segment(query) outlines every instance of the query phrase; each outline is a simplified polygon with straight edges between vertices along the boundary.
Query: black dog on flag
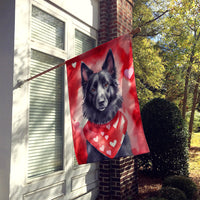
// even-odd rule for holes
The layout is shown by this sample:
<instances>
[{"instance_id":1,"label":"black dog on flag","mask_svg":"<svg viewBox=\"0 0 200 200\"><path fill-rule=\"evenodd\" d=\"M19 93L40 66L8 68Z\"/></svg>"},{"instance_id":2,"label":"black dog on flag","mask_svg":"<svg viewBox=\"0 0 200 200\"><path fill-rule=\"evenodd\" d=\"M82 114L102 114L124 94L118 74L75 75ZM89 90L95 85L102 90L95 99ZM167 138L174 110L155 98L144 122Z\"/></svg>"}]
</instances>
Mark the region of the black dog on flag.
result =
<instances>
[{"instance_id":1,"label":"black dog on flag","mask_svg":"<svg viewBox=\"0 0 200 200\"><path fill-rule=\"evenodd\" d=\"M115 158L125 156L132 155L131 147L128 134L127 133L127 120L124 114L120 110L123 101L121 96L118 92L118 87L115 63L113 54L111 48L107 54L106 58L102 66L102 70L98 73L94 73L86 64L82 62L81 67L81 71L83 94L84 101L83 106L83 116L88 119L86 124L83 129L83 131L87 141L87 150L88 156L87 163L94 162L111 158Z\"/></svg>"}]
</instances>

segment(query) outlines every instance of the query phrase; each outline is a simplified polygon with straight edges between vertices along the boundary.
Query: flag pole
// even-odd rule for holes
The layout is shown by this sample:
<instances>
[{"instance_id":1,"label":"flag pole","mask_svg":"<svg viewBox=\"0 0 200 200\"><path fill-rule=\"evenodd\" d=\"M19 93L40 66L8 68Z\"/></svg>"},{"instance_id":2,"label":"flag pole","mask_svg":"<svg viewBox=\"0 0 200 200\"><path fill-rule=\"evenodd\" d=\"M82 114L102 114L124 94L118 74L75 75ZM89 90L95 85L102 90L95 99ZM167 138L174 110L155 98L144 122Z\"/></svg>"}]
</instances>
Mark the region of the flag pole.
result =
<instances>
[{"instance_id":1,"label":"flag pole","mask_svg":"<svg viewBox=\"0 0 200 200\"><path fill-rule=\"evenodd\" d=\"M130 35L132 35L132 38L136 37L138 34L139 33L141 32L141 28L139 27L138 27L134 29L130 32Z\"/></svg>"},{"instance_id":2,"label":"flag pole","mask_svg":"<svg viewBox=\"0 0 200 200\"><path fill-rule=\"evenodd\" d=\"M55 66L40 73L36 74L36 75L29 78L25 80L21 81L17 81L17 83L15 87L16 88L20 87L25 83L34 79L40 76L53 70L65 65L66 61L64 62L59 64Z\"/></svg>"},{"instance_id":3,"label":"flag pole","mask_svg":"<svg viewBox=\"0 0 200 200\"><path fill-rule=\"evenodd\" d=\"M13 88L15 89L20 87L25 83L34 79L40 76L53 70L65 65L66 64L66 60L65 62L59 64L51 68L46 70L31 77L22 81L20 80L18 80L16 86ZM132 38L136 37L139 32L141 32L141 28L139 27L137 27L137 28L133 30L128 34L132 35Z\"/></svg>"}]
</instances>

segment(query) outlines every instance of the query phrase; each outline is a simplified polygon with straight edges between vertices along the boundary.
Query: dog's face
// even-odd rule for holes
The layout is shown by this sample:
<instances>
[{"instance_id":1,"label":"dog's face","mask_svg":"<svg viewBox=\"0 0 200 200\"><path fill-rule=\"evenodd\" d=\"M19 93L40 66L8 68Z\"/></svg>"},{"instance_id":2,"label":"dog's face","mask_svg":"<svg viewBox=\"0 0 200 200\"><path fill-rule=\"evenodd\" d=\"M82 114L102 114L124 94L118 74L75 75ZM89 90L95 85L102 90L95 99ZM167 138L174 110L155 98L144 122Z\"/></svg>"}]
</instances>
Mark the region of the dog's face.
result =
<instances>
[{"instance_id":1,"label":"dog's face","mask_svg":"<svg viewBox=\"0 0 200 200\"><path fill-rule=\"evenodd\" d=\"M110 87L110 82L108 74L104 72L100 72L102 73L94 74L93 77L90 82L89 90L88 95L89 95L88 98L92 104L97 110L101 111L105 110L105 109L108 105L109 101L112 91L112 87Z\"/></svg>"},{"instance_id":2,"label":"dog's face","mask_svg":"<svg viewBox=\"0 0 200 200\"><path fill-rule=\"evenodd\" d=\"M113 55L111 50L108 51L108 52L101 71L97 73L95 73L84 63L81 64L81 70L82 84L84 96L84 100L86 101L97 110L101 112L106 110L113 99L114 98L116 98L116 94L118 90L117 86L116 77L116 70Z\"/></svg>"}]
</instances>

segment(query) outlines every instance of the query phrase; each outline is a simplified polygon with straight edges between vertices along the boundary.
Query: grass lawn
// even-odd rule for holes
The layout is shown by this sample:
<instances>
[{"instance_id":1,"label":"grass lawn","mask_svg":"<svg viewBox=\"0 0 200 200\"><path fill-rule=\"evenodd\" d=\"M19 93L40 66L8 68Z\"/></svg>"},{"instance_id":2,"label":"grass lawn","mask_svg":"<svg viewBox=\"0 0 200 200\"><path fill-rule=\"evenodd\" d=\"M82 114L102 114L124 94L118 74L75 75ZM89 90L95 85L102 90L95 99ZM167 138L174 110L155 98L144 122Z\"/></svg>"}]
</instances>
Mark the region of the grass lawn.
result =
<instances>
[{"instance_id":1,"label":"grass lawn","mask_svg":"<svg viewBox=\"0 0 200 200\"><path fill-rule=\"evenodd\" d=\"M200 132L198 133L193 133L191 141L191 146L194 147L199 147L200 149Z\"/></svg>"},{"instance_id":2,"label":"grass lawn","mask_svg":"<svg viewBox=\"0 0 200 200\"><path fill-rule=\"evenodd\" d=\"M191 143L190 153L189 162L189 168L190 176L198 186L200 191L200 133L193 133Z\"/></svg>"}]
</instances>

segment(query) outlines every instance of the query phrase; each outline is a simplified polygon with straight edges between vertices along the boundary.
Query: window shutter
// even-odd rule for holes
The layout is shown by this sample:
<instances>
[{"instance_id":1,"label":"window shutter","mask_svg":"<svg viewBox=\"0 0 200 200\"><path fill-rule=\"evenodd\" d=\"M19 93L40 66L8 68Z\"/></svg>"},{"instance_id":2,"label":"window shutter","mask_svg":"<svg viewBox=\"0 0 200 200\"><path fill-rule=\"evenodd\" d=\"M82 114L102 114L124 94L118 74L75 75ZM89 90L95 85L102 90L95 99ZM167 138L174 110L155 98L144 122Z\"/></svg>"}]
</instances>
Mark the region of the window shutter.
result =
<instances>
[{"instance_id":1,"label":"window shutter","mask_svg":"<svg viewBox=\"0 0 200 200\"><path fill-rule=\"evenodd\" d=\"M76 56L81 54L95 47L96 47L96 40L83 33L76 29L75 32L75 54Z\"/></svg>"},{"instance_id":2,"label":"window shutter","mask_svg":"<svg viewBox=\"0 0 200 200\"><path fill-rule=\"evenodd\" d=\"M30 81L30 94L29 117L28 151L28 178L41 176L47 174L63 169L63 129L64 125L63 118L64 107L63 109L64 95L64 67L59 68L51 71L37 78ZM41 42L44 46L47 45L51 50L51 47L56 47L60 49L64 49L64 22L34 6L32 8L31 37L32 41ZM30 76L33 76L63 62L63 60L32 49L31 51L30 72Z\"/></svg>"},{"instance_id":3,"label":"window shutter","mask_svg":"<svg viewBox=\"0 0 200 200\"><path fill-rule=\"evenodd\" d=\"M29 122L29 128L28 151L28 178L32 177L39 176L53 172L59 170L63 168L63 102L63 74L64 67L59 68L51 71L37 78L30 81L30 99ZM64 61L58 58L33 50L32 49L31 56L31 60L30 75L33 76L54 66Z\"/></svg>"},{"instance_id":4,"label":"window shutter","mask_svg":"<svg viewBox=\"0 0 200 200\"><path fill-rule=\"evenodd\" d=\"M61 49L64 49L64 22L52 16L45 12L34 6L32 8L32 12L31 31L31 38L49 45L52 46L57 47Z\"/></svg>"},{"instance_id":5,"label":"window shutter","mask_svg":"<svg viewBox=\"0 0 200 200\"><path fill-rule=\"evenodd\" d=\"M89 36L83 33L76 29L75 32L75 56L77 56L91 49L96 47L96 40ZM75 154L74 156L74 166L77 166L78 165Z\"/></svg>"}]
</instances>

